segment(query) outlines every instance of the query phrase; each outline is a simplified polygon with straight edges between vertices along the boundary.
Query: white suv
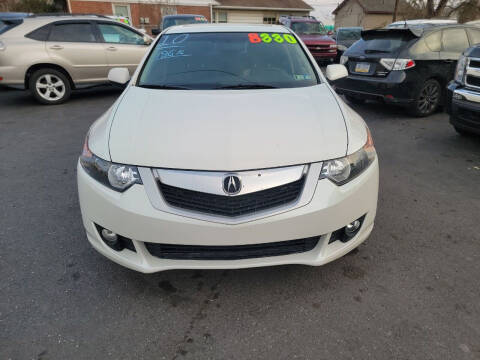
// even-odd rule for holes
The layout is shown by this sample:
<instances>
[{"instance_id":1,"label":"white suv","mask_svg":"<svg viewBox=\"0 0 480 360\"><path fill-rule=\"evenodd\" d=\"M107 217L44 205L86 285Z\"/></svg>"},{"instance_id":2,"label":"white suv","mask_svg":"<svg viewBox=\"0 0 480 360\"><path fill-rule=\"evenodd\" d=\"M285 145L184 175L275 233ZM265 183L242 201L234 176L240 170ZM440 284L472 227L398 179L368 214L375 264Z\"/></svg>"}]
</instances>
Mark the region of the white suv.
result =
<instances>
[{"instance_id":1,"label":"white suv","mask_svg":"<svg viewBox=\"0 0 480 360\"><path fill-rule=\"evenodd\" d=\"M142 272L151 272L179 268L237 268L289 264L322 265L347 253L364 241L372 231L377 207L378 181L378 161L370 133L364 121L335 94L305 46L293 32L283 26L227 25L190 25L169 28L157 39L131 79L126 68L113 69L109 75L111 81L130 83L115 104L90 127L78 165L78 188L83 220L88 239L97 250L117 263ZM330 65L326 75L333 80L348 73L343 65Z\"/></svg>"}]
</instances>

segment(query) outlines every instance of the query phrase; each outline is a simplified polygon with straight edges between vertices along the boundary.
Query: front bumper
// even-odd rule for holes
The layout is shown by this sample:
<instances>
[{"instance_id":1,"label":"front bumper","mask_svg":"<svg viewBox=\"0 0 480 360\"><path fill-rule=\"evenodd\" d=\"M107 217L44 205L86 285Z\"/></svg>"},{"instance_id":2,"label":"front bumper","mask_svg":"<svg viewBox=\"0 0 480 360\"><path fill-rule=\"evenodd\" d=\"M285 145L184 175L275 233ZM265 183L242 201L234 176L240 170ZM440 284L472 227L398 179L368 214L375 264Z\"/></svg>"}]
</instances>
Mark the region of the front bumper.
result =
<instances>
[{"instance_id":1,"label":"front bumper","mask_svg":"<svg viewBox=\"0 0 480 360\"><path fill-rule=\"evenodd\" d=\"M416 92L412 91L418 86L409 82L405 71L392 71L385 77L376 77L350 74L347 78L337 80L333 83L336 93L343 95L348 95L363 99L378 100L382 100L388 103L406 105L414 101L412 95Z\"/></svg>"},{"instance_id":2,"label":"front bumper","mask_svg":"<svg viewBox=\"0 0 480 360\"><path fill-rule=\"evenodd\" d=\"M447 96L448 100L447 111L450 115L450 121L452 125L460 129L474 133L480 134L480 90L467 89L456 83L450 83L447 90Z\"/></svg>"},{"instance_id":3,"label":"front bumper","mask_svg":"<svg viewBox=\"0 0 480 360\"><path fill-rule=\"evenodd\" d=\"M79 164L77 168L78 188L82 216L88 239L94 248L113 261L131 269L146 273L172 269L218 269L256 267L289 264L321 265L339 258L358 246L368 237L372 230L376 213L378 192L378 160L375 160L365 172L347 184L339 187L325 179L316 182L313 197L307 205L273 215L233 225L196 219L158 210L153 207L143 185L135 185L124 193L118 193L107 188L89 176ZM159 258L150 254L144 243L179 244L183 245L228 246L271 243L320 236L320 240L313 250L289 255L233 260L176 260ZM99 225L125 237L132 239L136 252L129 250L116 251L107 246L100 237L95 224ZM365 215L362 227L355 237L345 243L338 241L329 244L331 233Z\"/></svg>"}]
</instances>

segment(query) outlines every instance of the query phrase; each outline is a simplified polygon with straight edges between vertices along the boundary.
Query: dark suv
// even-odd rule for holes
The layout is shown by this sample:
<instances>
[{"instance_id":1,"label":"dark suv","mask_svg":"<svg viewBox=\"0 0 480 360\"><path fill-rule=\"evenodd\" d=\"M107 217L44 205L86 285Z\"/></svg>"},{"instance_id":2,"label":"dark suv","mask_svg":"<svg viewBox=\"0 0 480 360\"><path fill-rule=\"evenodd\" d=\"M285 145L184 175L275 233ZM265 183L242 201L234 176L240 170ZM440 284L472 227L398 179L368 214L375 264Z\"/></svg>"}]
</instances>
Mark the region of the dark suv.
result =
<instances>
[{"instance_id":1,"label":"dark suv","mask_svg":"<svg viewBox=\"0 0 480 360\"><path fill-rule=\"evenodd\" d=\"M337 81L334 85L338 93L346 95L347 99L353 102L361 102L367 99L379 99L388 103L406 105L412 114L416 116L426 116L435 112L440 105L444 103L447 83L453 78L457 62L464 50L474 44L480 42L480 28L469 26L453 26L421 27L402 29L383 29L363 31L362 38L346 51L339 62L347 66L349 77Z\"/></svg>"},{"instance_id":2,"label":"dark suv","mask_svg":"<svg viewBox=\"0 0 480 360\"><path fill-rule=\"evenodd\" d=\"M468 49L467 49L459 60L454 80L449 84L447 94L447 111L450 115L450 122L459 134L470 133L475 133L480 135L480 44Z\"/></svg>"}]
</instances>

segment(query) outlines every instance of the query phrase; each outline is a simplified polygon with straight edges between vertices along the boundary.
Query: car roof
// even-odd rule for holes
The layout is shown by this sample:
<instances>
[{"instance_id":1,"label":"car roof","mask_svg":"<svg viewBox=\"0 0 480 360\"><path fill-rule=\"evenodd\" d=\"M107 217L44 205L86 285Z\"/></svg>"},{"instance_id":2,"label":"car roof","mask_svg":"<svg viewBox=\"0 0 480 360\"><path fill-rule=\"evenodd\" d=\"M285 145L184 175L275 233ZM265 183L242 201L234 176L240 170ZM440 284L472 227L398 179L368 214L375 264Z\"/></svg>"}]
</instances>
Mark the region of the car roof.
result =
<instances>
[{"instance_id":1,"label":"car roof","mask_svg":"<svg viewBox=\"0 0 480 360\"><path fill-rule=\"evenodd\" d=\"M166 30L165 34L186 33L229 32L265 32L286 33L290 33L289 29L282 25L274 25L252 24L238 24L227 23L223 24L198 24L180 25L171 27Z\"/></svg>"},{"instance_id":2,"label":"car roof","mask_svg":"<svg viewBox=\"0 0 480 360\"><path fill-rule=\"evenodd\" d=\"M164 19L167 18L181 18L198 17L205 17L204 15L196 14L179 14L175 15L167 15L163 17Z\"/></svg>"},{"instance_id":3,"label":"car roof","mask_svg":"<svg viewBox=\"0 0 480 360\"><path fill-rule=\"evenodd\" d=\"M363 28L361 27L341 27L337 29L337 31L344 30L363 30Z\"/></svg>"}]
</instances>

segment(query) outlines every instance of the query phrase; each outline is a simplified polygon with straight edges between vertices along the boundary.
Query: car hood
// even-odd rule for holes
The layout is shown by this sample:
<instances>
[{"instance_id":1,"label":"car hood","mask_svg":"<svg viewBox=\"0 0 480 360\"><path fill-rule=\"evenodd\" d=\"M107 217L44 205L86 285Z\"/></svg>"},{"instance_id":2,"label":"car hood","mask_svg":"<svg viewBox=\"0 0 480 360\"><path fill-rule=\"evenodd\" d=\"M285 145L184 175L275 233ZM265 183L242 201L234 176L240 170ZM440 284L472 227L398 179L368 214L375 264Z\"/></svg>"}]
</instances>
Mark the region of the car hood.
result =
<instances>
[{"instance_id":1,"label":"car hood","mask_svg":"<svg viewBox=\"0 0 480 360\"><path fill-rule=\"evenodd\" d=\"M109 146L111 161L140 166L184 169L230 171L277 167L315 162L345 156L347 149L347 133L344 118L335 97L325 84L304 88L256 90L208 90L200 91L160 90L131 87L127 90L115 113L110 130Z\"/></svg>"},{"instance_id":2,"label":"car hood","mask_svg":"<svg viewBox=\"0 0 480 360\"><path fill-rule=\"evenodd\" d=\"M335 41L330 37L326 35L299 35L299 36L305 44L335 44Z\"/></svg>"}]
</instances>

